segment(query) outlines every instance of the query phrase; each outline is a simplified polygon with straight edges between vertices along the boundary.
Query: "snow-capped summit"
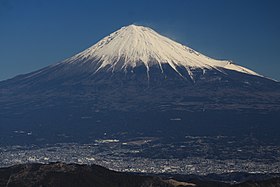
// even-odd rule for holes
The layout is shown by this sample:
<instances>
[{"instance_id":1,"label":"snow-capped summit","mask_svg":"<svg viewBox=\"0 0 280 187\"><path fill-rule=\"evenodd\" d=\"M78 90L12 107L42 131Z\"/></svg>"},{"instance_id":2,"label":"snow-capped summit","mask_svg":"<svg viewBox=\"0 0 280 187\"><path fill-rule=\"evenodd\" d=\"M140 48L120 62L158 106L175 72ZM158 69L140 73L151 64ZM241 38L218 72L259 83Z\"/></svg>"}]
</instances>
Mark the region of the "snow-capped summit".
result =
<instances>
[{"instance_id":1,"label":"snow-capped summit","mask_svg":"<svg viewBox=\"0 0 280 187\"><path fill-rule=\"evenodd\" d=\"M133 68L144 64L149 73L149 68L154 65L158 65L162 72L163 72L162 64L169 64L179 75L178 67L184 67L191 77L192 69L198 69L209 70L214 69L218 70L225 69L233 70L244 73L259 76L258 74L248 69L225 60L218 60L210 58L192 49L159 34L150 28L136 25L129 25L114 32L101 40L94 45L80 53L64 61L63 63L81 63L90 62L98 64L96 71L108 66L111 71L126 70L128 67Z\"/></svg>"}]
</instances>

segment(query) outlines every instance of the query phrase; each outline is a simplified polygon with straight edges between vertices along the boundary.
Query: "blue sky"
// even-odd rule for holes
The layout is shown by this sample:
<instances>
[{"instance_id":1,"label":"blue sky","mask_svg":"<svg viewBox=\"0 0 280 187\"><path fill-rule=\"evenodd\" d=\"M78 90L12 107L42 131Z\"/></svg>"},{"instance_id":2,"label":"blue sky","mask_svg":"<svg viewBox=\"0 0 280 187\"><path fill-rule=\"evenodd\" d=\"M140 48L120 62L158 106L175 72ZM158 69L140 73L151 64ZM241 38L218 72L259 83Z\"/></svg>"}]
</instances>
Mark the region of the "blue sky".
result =
<instances>
[{"instance_id":1,"label":"blue sky","mask_svg":"<svg viewBox=\"0 0 280 187\"><path fill-rule=\"evenodd\" d=\"M0 0L0 81L17 75L30 72L65 59L89 47L105 36L125 25L134 24L148 26L160 33L192 48L208 56L219 59L228 59L236 63L249 68L263 75L280 80L280 1L272 0L167 0L103 0L97 1L89 0Z\"/></svg>"}]
</instances>

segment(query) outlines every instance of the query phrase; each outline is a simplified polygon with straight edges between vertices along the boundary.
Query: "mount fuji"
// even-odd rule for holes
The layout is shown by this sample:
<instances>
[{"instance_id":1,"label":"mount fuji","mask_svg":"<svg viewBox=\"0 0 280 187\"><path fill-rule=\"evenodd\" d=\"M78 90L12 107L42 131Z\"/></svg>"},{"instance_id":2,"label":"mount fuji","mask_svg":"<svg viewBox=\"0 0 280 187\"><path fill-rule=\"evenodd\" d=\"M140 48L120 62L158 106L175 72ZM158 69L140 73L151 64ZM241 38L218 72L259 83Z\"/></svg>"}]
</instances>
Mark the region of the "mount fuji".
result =
<instances>
[{"instance_id":1,"label":"mount fuji","mask_svg":"<svg viewBox=\"0 0 280 187\"><path fill-rule=\"evenodd\" d=\"M141 26L129 25L114 32L87 49L63 61L31 73L22 75L0 82L0 128L1 142L12 144L36 142L45 143L71 141L90 141L105 136L117 137L140 136L173 137L179 138L188 135L233 135L252 136L263 139L275 139L279 138L276 132L280 129L278 124L280 120L280 83L265 77L249 69L225 60L217 60L206 56L190 48L161 35L149 28ZM15 135L15 132L25 132L30 136Z\"/></svg>"}]
</instances>

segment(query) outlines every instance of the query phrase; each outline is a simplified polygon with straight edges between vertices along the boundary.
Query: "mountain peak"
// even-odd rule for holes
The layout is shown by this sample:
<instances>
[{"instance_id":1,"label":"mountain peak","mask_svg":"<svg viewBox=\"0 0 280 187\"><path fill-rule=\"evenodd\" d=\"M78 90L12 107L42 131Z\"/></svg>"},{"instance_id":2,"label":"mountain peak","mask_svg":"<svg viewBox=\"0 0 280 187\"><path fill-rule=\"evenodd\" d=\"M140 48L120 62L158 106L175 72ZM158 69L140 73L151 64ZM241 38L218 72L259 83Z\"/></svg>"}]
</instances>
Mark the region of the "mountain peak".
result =
<instances>
[{"instance_id":1,"label":"mountain peak","mask_svg":"<svg viewBox=\"0 0 280 187\"><path fill-rule=\"evenodd\" d=\"M143 26L139 25L132 24L130 25L122 27L128 29L142 30L150 30L150 28L148 27Z\"/></svg>"},{"instance_id":2,"label":"mountain peak","mask_svg":"<svg viewBox=\"0 0 280 187\"><path fill-rule=\"evenodd\" d=\"M150 66L157 65L163 73L162 64L169 64L179 75L178 67L184 67L191 77L192 70L197 68L205 70L212 69L221 69L221 68L233 70L247 74L258 75L258 74L246 68L234 64L229 61L223 60L216 60L208 57L190 48L159 34L152 29L147 27L135 25L131 24L116 31L101 40L94 45L82 52L64 61L64 63L95 63L99 65L96 71L106 67L113 71L127 70L127 68L134 68L143 64L146 68L148 74Z\"/></svg>"}]
</instances>

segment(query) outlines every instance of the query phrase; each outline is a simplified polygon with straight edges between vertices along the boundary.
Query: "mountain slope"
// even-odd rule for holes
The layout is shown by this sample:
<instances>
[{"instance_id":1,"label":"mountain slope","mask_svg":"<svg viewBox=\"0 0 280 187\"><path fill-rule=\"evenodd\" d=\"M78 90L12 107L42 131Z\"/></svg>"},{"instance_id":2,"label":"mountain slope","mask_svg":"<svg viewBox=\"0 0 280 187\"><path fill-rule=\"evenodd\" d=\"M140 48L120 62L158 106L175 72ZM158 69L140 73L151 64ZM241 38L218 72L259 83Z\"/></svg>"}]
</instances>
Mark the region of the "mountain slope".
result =
<instances>
[{"instance_id":1,"label":"mountain slope","mask_svg":"<svg viewBox=\"0 0 280 187\"><path fill-rule=\"evenodd\" d=\"M280 105L280 86L279 82L268 79L248 69L229 62L211 59L189 48L160 35L149 28L133 25L123 28L113 33L88 49L64 61L33 72L0 82L0 117L1 121L0 130L2 142L22 142L21 137L14 136L13 132L17 130L32 131L34 135L24 138L30 142L41 140L45 142L58 140L64 141L58 134L69 134L67 141L75 141L79 139L92 139L103 136L104 132L109 132L114 135L127 131L134 135L138 133L153 136L168 136L175 133L182 137L190 133L203 135L208 134L256 134L267 137L271 135L276 138L280 136L274 134L278 128ZM181 119L174 122L169 119Z\"/></svg>"}]
</instances>

